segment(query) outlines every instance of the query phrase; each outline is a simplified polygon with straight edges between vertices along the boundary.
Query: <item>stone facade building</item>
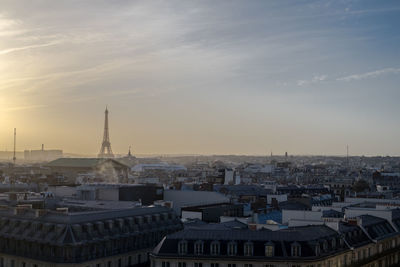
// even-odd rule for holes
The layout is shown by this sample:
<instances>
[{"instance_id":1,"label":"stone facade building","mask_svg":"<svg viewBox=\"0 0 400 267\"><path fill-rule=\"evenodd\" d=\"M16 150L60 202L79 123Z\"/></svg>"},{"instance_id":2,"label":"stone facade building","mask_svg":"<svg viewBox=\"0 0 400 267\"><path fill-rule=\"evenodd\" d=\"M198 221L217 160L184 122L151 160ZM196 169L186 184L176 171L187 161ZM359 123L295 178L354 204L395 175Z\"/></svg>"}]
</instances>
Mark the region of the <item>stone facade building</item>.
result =
<instances>
[{"instance_id":1,"label":"stone facade building","mask_svg":"<svg viewBox=\"0 0 400 267\"><path fill-rule=\"evenodd\" d=\"M81 210L74 212L66 208L54 210L34 210L27 205L20 207L1 207L0 212L0 267L47 267L71 266L94 267L121 267L145 265L148 261L148 253L166 235L182 229L182 225L173 211L165 207L141 207L126 209L100 210Z\"/></svg>"},{"instance_id":2,"label":"stone facade building","mask_svg":"<svg viewBox=\"0 0 400 267\"><path fill-rule=\"evenodd\" d=\"M162 240L151 254L152 267L327 267L360 266L376 267L387 266L399 266L400 258L400 232L393 227L391 222L373 216L365 215L356 222L337 222L336 228L325 225L314 225L288 228L276 231L241 229L188 229L169 235Z\"/></svg>"}]
</instances>

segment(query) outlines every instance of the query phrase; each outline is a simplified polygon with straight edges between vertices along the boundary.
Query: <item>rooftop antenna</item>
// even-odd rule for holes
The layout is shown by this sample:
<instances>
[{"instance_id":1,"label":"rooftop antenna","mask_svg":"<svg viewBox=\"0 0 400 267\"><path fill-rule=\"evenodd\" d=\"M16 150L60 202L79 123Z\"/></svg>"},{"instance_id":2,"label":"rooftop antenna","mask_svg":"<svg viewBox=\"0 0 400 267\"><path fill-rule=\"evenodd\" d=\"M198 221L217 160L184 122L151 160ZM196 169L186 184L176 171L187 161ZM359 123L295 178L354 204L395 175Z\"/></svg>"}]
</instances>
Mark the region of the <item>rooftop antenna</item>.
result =
<instances>
[{"instance_id":1,"label":"rooftop antenna","mask_svg":"<svg viewBox=\"0 0 400 267\"><path fill-rule=\"evenodd\" d=\"M14 128L14 142L13 157L13 163L15 166L16 160L16 128Z\"/></svg>"},{"instance_id":2,"label":"rooftop antenna","mask_svg":"<svg viewBox=\"0 0 400 267\"><path fill-rule=\"evenodd\" d=\"M129 158L131 155L131 146L129 146L129 150L128 154Z\"/></svg>"},{"instance_id":3,"label":"rooftop antenna","mask_svg":"<svg viewBox=\"0 0 400 267\"><path fill-rule=\"evenodd\" d=\"M346 155L347 165L349 165L349 147L347 144L346 149Z\"/></svg>"}]
</instances>

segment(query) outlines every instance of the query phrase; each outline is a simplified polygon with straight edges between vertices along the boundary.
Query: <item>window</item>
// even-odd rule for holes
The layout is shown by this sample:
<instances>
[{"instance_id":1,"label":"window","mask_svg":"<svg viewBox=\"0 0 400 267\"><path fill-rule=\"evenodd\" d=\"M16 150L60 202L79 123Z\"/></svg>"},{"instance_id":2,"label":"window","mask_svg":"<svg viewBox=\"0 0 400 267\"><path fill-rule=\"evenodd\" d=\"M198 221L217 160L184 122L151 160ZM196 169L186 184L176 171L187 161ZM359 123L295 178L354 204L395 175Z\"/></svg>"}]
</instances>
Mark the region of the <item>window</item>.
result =
<instances>
[{"instance_id":1,"label":"window","mask_svg":"<svg viewBox=\"0 0 400 267\"><path fill-rule=\"evenodd\" d=\"M111 261L108 261L108 267L111 267L112 266Z\"/></svg>"},{"instance_id":2,"label":"window","mask_svg":"<svg viewBox=\"0 0 400 267\"><path fill-rule=\"evenodd\" d=\"M0 267L4 267L4 259L2 256L0 259Z\"/></svg>"},{"instance_id":3,"label":"window","mask_svg":"<svg viewBox=\"0 0 400 267\"><path fill-rule=\"evenodd\" d=\"M331 244L333 249L334 248L336 247L336 240L337 239L333 238Z\"/></svg>"},{"instance_id":4,"label":"window","mask_svg":"<svg viewBox=\"0 0 400 267\"><path fill-rule=\"evenodd\" d=\"M203 254L203 242L201 241L196 241L194 246L194 250L196 251L194 251L196 255L200 255Z\"/></svg>"},{"instance_id":5,"label":"window","mask_svg":"<svg viewBox=\"0 0 400 267\"><path fill-rule=\"evenodd\" d=\"M325 239L323 242L323 249L326 253L328 250L328 243Z\"/></svg>"},{"instance_id":6,"label":"window","mask_svg":"<svg viewBox=\"0 0 400 267\"><path fill-rule=\"evenodd\" d=\"M180 241L178 245L178 250L179 254L186 254L187 252L187 241Z\"/></svg>"},{"instance_id":7,"label":"window","mask_svg":"<svg viewBox=\"0 0 400 267\"><path fill-rule=\"evenodd\" d=\"M162 263L162 267L170 267L170 262L167 262L163 261Z\"/></svg>"},{"instance_id":8,"label":"window","mask_svg":"<svg viewBox=\"0 0 400 267\"><path fill-rule=\"evenodd\" d=\"M320 245L317 243L315 246L315 254L316 256L320 255Z\"/></svg>"},{"instance_id":9,"label":"window","mask_svg":"<svg viewBox=\"0 0 400 267\"><path fill-rule=\"evenodd\" d=\"M186 262L178 262L178 267L186 267Z\"/></svg>"},{"instance_id":10,"label":"window","mask_svg":"<svg viewBox=\"0 0 400 267\"><path fill-rule=\"evenodd\" d=\"M291 249L291 256L297 257L301 256L301 247L299 243L296 242L292 244Z\"/></svg>"},{"instance_id":11,"label":"window","mask_svg":"<svg viewBox=\"0 0 400 267\"><path fill-rule=\"evenodd\" d=\"M118 259L118 267L122 267L122 260L120 259Z\"/></svg>"},{"instance_id":12,"label":"window","mask_svg":"<svg viewBox=\"0 0 400 267\"><path fill-rule=\"evenodd\" d=\"M236 264L228 264L228 267L236 267Z\"/></svg>"},{"instance_id":13,"label":"window","mask_svg":"<svg viewBox=\"0 0 400 267\"><path fill-rule=\"evenodd\" d=\"M194 267L202 267L202 263L194 263Z\"/></svg>"},{"instance_id":14,"label":"window","mask_svg":"<svg viewBox=\"0 0 400 267\"><path fill-rule=\"evenodd\" d=\"M210 246L210 251L212 255L216 255L220 254L220 245L218 241L213 241Z\"/></svg>"},{"instance_id":15,"label":"window","mask_svg":"<svg viewBox=\"0 0 400 267\"><path fill-rule=\"evenodd\" d=\"M211 263L211 267L219 267L219 263Z\"/></svg>"},{"instance_id":16,"label":"window","mask_svg":"<svg viewBox=\"0 0 400 267\"><path fill-rule=\"evenodd\" d=\"M264 267L275 267L275 265L271 264L268 264L264 265Z\"/></svg>"},{"instance_id":17,"label":"window","mask_svg":"<svg viewBox=\"0 0 400 267\"><path fill-rule=\"evenodd\" d=\"M253 265L251 264L244 264L244 267L253 267Z\"/></svg>"},{"instance_id":18,"label":"window","mask_svg":"<svg viewBox=\"0 0 400 267\"><path fill-rule=\"evenodd\" d=\"M265 256L268 257L273 257L274 255L274 245L272 243L268 243L270 244L265 245Z\"/></svg>"},{"instance_id":19,"label":"window","mask_svg":"<svg viewBox=\"0 0 400 267\"><path fill-rule=\"evenodd\" d=\"M248 242L244 244L244 255L247 256L252 256L253 254L253 244L254 243Z\"/></svg>"},{"instance_id":20,"label":"window","mask_svg":"<svg viewBox=\"0 0 400 267\"><path fill-rule=\"evenodd\" d=\"M128 259L128 265L132 265L132 256L129 256Z\"/></svg>"},{"instance_id":21,"label":"window","mask_svg":"<svg viewBox=\"0 0 400 267\"><path fill-rule=\"evenodd\" d=\"M228 244L228 255L236 255L237 251L237 244L235 242L231 242L229 243Z\"/></svg>"}]
</instances>

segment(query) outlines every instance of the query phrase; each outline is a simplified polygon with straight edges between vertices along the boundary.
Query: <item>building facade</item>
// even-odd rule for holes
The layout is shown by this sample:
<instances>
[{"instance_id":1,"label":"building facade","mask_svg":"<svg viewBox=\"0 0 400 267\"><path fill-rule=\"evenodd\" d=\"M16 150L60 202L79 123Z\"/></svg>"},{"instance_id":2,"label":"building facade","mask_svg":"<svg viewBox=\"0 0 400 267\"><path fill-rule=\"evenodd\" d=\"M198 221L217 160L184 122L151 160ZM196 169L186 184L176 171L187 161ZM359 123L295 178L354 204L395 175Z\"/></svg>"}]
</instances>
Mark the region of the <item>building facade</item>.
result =
<instances>
[{"instance_id":1,"label":"building facade","mask_svg":"<svg viewBox=\"0 0 400 267\"><path fill-rule=\"evenodd\" d=\"M141 207L129 209L95 210L86 211L81 208L71 212L72 207L55 210L35 210L26 205L22 207L3 207L0 211L0 266L15 267L47 267L71 266L94 267L121 267L146 265L148 261L148 254L161 239L166 235L182 229L182 225L173 211L165 207Z\"/></svg>"},{"instance_id":2,"label":"building facade","mask_svg":"<svg viewBox=\"0 0 400 267\"><path fill-rule=\"evenodd\" d=\"M161 241L151 255L152 267L158 267L320 267L365 266L371 267L386 266L399 266L400 254L400 238L398 233L390 234L380 242L371 239L362 227L348 223L342 224L340 229L336 230L325 225L294 227L277 231L240 229L216 230L186 229L168 236ZM381 227L376 225L377 229Z\"/></svg>"}]
</instances>

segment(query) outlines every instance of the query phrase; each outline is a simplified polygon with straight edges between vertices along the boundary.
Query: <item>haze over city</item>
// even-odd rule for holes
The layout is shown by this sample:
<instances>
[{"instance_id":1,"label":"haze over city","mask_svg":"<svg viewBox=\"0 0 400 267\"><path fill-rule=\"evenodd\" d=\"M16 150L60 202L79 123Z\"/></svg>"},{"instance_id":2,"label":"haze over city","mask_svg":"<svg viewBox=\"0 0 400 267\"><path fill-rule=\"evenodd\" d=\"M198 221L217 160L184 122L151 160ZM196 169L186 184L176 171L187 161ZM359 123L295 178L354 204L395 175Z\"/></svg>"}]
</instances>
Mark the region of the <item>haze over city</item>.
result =
<instances>
[{"instance_id":1,"label":"haze over city","mask_svg":"<svg viewBox=\"0 0 400 267\"><path fill-rule=\"evenodd\" d=\"M0 0L0 150L13 150L13 127L18 129L17 150L39 149L43 142L47 148L60 148L69 153L98 154L102 139L105 107L109 108L110 137L114 153L126 154L130 145L136 154L267 154L298 154L345 155L348 144L352 155L400 155L399 91L400 73L400 5L398 1L99 1L14 1Z\"/></svg>"}]
</instances>

